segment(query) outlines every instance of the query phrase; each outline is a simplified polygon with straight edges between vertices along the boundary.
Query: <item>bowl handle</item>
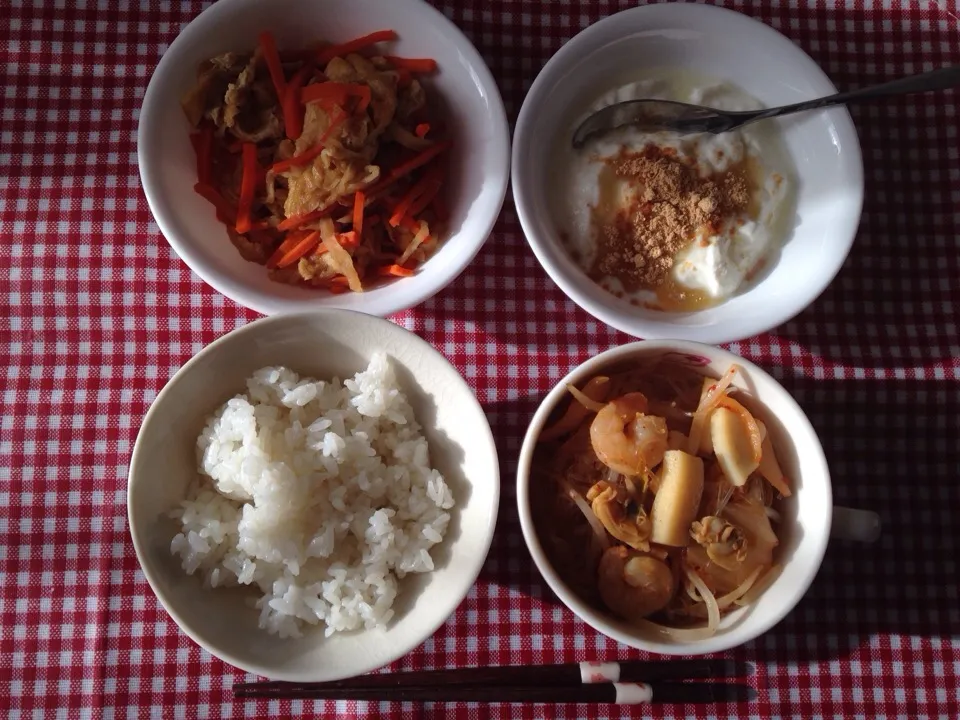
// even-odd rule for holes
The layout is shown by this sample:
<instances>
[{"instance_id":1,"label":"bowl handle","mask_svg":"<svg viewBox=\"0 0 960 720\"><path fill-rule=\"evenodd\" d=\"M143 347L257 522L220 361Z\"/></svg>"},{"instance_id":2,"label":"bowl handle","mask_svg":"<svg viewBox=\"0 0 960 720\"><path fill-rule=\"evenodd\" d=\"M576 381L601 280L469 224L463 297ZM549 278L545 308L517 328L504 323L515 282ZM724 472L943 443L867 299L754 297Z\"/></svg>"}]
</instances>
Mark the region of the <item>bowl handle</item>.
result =
<instances>
[{"instance_id":1,"label":"bowl handle","mask_svg":"<svg viewBox=\"0 0 960 720\"><path fill-rule=\"evenodd\" d=\"M849 540L870 543L874 542L880 537L881 523L878 513L870 511L839 506L833 506L833 519L831 527L831 539Z\"/></svg>"}]
</instances>

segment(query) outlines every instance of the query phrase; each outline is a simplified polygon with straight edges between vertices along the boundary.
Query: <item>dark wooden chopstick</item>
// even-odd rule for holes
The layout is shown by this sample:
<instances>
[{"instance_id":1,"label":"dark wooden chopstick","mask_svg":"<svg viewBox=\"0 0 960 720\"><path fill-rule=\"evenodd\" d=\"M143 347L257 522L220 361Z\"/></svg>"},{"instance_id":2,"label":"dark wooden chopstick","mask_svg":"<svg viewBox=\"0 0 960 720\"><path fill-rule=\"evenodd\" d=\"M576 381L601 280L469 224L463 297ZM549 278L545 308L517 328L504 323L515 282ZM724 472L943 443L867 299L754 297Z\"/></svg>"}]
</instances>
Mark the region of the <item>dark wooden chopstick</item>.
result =
<instances>
[{"instance_id":1,"label":"dark wooden chopstick","mask_svg":"<svg viewBox=\"0 0 960 720\"><path fill-rule=\"evenodd\" d=\"M605 703L628 704L661 703L705 703L747 701L755 698L755 692L750 686L739 684L667 682L650 684L638 683L595 683L564 686L517 686L465 685L358 688L319 687L315 685L290 683L281 688L274 684L258 683L235 687L235 697L242 698L309 699L344 699L378 701L539 703Z\"/></svg>"},{"instance_id":2,"label":"dark wooden chopstick","mask_svg":"<svg viewBox=\"0 0 960 720\"><path fill-rule=\"evenodd\" d=\"M651 682L668 680L717 679L744 677L753 673L750 663L721 659L681 659L665 661L588 662L533 666L505 666L473 667L365 675L345 680L323 683L302 683L296 685L314 688L389 688L393 687L478 685L549 686L599 682ZM279 682L237 684L234 689L278 687L290 689L292 684Z\"/></svg>"}]
</instances>

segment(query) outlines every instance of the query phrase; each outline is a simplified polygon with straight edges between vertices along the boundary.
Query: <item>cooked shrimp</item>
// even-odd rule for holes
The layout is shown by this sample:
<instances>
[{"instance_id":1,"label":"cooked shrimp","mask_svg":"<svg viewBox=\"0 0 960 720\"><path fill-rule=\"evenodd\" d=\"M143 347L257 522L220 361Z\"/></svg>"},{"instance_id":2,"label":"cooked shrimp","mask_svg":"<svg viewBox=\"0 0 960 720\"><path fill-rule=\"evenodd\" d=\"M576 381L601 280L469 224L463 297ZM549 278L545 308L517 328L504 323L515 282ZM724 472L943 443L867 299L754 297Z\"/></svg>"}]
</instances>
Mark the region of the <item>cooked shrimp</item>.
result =
<instances>
[{"instance_id":1,"label":"cooked shrimp","mask_svg":"<svg viewBox=\"0 0 960 720\"><path fill-rule=\"evenodd\" d=\"M644 414L648 405L646 397L641 393L629 393L607 403L597 414L590 427L591 440L594 451L601 462L616 471L629 476L641 475L657 466L662 460L667 447L668 430L666 422L663 418Z\"/></svg>"},{"instance_id":2,"label":"cooked shrimp","mask_svg":"<svg viewBox=\"0 0 960 720\"><path fill-rule=\"evenodd\" d=\"M673 576L667 564L653 557L633 552L622 546L614 546L605 551L600 561L598 571L598 588L604 604L617 615L630 621L646 617L664 608L671 600L673 593Z\"/></svg>"}]
</instances>

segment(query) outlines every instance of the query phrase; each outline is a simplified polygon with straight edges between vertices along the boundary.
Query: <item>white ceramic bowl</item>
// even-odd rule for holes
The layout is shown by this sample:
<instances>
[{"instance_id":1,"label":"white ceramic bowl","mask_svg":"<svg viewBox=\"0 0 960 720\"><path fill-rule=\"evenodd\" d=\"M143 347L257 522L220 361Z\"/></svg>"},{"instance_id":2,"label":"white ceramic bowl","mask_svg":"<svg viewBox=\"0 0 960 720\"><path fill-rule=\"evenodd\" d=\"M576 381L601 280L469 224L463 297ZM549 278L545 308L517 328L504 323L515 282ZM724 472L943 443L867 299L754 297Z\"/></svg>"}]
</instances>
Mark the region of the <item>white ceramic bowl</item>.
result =
<instances>
[{"instance_id":1,"label":"white ceramic bowl","mask_svg":"<svg viewBox=\"0 0 960 720\"><path fill-rule=\"evenodd\" d=\"M643 341L611 349L583 363L560 381L544 400L531 421L521 449L517 473L517 499L523 536L536 564L549 586L565 605L596 630L624 644L650 652L674 655L698 655L722 651L752 640L771 628L793 609L806 592L820 567L830 536L832 512L832 488L826 460L815 431L797 403L772 377L751 363L727 351L695 342L675 341ZM535 531L529 503L532 491L531 468L536 441L555 406L565 395L568 382L577 385L611 367L665 355L717 378L734 362L742 368L734 383L749 393L749 397L738 396L739 400L762 418L778 451L778 459L796 491L779 506L784 519L778 528L779 543L774 560L783 566L782 573L754 604L724 616L718 633L710 639L694 642L672 641L646 629L635 627L581 600L561 579L551 565Z\"/></svg>"},{"instance_id":2,"label":"white ceramic bowl","mask_svg":"<svg viewBox=\"0 0 960 720\"><path fill-rule=\"evenodd\" d=\"M432 635L462 601L477 577L492 541L499 503L499 475L497 453L486 417L469 386L446 359L419 337L381 318L340 310L329 310L264 318L216 340L184 365L158 395L142 424L131 460L128 489L129 528L143 573L165 609L184 632L213 655L249 672L280 680L299 681L333 680L367 672L401 657ZM438 568L432 573L404 577L394 608L397 615L384 630L363 630L324 638L322 630L312 630L299 639L281 639L258 628L258 611L247 606L250 590L204 590L198 577L187 576L169 550L176 528L167 515L184 498L188 484L196 475L195 442L207 416L231 396L244 390L246 377L262 366L282 364L314 377L348 376L365 367L373 351L386 351L428 440L432 463L442 472L456 500L447 537L432 553Z\"/></svg>"},{"instance_id":3,"label":"white ceramic bowl","mask_svg":"<svg viewBox=\"0 0 960 720\"><path fill-rule=\"evenodd\" d=\"M797 223L774 269L746 291L713 308L687 313L671 313L639 308L604 291L585 274L560 245L557 221L548 208L551 188L547 161L557 144L570 142L565 130L571 108L584 107L602 93L630 80L628 69L635 66L639 80L645 67L678 68L733 83L769 107L832 94L837 90L813 60L789 40L766 25L731 11L702 4L659 4L627 9L592 25L563 46L541 71L526 97L516 125L512 163L512 183L517 212L527 240L548 274L572 300L598 319L636 337L687 339L710 343L730 342L764 332L790 319L816 299L838 273L856 235L863 199L863 176L860 146L848 111L840 108L771 121L781 123L783 136L798 173Z\"/></svg>"},{"instance_id":4,"label":"white ceramic bowl","mask_svg":"<svg viewBox=\"0 0 960 720\"><path fill-rule=\"evenodd\" d=\"M176 38L157 66L144 97L138 131L138 160L143 188L155 220L171 247L197 275L227 297L262 314L308 310L319 307L338 307L384 316L414 306L440 291L462 272L487 240L502 206L509 175L509 129L499 89L479 54L458 28L438 11L421 0L220 0L197 16ZM441 69L429 86L446 105L455 148L445 189L450 207L449 235L434 256L412 277L364 292L336 295L271 282L262 266L241 259L209 204L191 190L197 179L188 126L178 99L191 86L199 61L229 50L253 49L260 31L272 30L280 47L297 47L320 40L340 42L385 28L395 29L401 38L391 46L391 53L403 56L435 58Z\"/></svg>"}]
</instances>

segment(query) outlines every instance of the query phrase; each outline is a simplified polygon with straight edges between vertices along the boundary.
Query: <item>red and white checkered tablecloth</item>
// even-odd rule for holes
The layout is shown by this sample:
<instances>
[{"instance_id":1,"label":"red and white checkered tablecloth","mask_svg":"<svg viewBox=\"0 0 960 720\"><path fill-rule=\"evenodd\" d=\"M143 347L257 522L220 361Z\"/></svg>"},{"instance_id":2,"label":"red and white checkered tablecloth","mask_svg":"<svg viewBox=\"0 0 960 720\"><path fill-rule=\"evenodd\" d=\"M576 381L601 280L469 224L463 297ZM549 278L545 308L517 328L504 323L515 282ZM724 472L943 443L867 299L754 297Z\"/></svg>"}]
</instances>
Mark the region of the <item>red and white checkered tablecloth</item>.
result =
<instances>
[{"instance_id":1,"label":"red and white checkered tablecloth","mask_svg":"<svg viewBox=\"0 0 960 720\"><path fill-rule=\"evenodd\" d=\"M149 78L164 49L204 3L167 0L0 0L0 591L0 707L8 717L446 717L640 717L640 711L611 706L418 706L393 704L232 701L230 687L245 675L203 652L166 617L139 570L125 522L125 478L138 426L152 399L178 367L216 337L256 318L194 277L159 235L139 186L135 137L138 109ZM874 509L883 517L884 537L874 547L833 542L811 591L784 623L731 655L757 662L759 703L711 707L659 706L648 713L657 718L959 718L960 710L960 619L957 516L960 506L960 98L957 91L852 109L864 150L867 188L862 228L851 255L833 285L805 313L774 332L729 346L770 370L800 401L818 429L832 466L837 503ZM396 670L476 664L541 663L639 656L587 628L551 597L522 544L511 479L522 432L539 399L560 376L592 354L627 340L578 310L545 276L526 245L509 200L493 236L467 272L436 298L393 319L433 342L466 376L489 414L503 460L503 497L496 539L479 581L450 620ZM958 1L729 2L789 36L813 56L842 89L960 62ZM565 40L601 17L635 3L625 0L443 0L437 4L470 36L494 71L512 118L537 71Z\"/></svg>"}]
</instances>

